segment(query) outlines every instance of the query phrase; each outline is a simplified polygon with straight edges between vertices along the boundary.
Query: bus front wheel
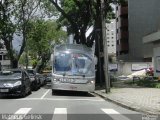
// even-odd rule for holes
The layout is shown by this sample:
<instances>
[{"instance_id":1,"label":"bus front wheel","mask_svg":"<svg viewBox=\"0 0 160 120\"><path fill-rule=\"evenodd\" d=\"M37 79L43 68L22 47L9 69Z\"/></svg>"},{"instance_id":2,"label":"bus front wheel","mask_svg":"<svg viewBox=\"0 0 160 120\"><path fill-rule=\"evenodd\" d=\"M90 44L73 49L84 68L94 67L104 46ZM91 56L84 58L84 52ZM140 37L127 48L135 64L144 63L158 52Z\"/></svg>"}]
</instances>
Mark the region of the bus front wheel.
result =
<instances>
[{"instance_id":1,"label":"bus front wheel","mask_svg":"<svg viewBox=\"0 0 160 120\"><path fill-rule=\"evenodd\" d=\"M57 91L52 89L52 95L55 95Z\"/></svg>"}]
</instances>

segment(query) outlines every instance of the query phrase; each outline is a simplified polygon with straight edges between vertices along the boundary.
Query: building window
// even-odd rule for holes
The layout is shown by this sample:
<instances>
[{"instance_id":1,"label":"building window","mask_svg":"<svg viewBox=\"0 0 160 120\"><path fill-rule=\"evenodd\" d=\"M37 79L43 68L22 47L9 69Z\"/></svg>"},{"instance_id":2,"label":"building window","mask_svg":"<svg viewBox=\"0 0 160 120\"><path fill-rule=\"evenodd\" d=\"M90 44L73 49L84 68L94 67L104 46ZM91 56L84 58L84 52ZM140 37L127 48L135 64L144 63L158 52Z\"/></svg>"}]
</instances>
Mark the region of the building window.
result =
<instances>
[{"instance_id":1,"label":"building window","mask_svg":"<svg viewBox=\"0 0 160 120\"><path fill-rule=\"evenodd\" d=\"M120 44L118 39L117 41L117 45L119 45Z\"/></svg>"},{"instance_id":2,"label":"building window","mask_svg":"<svg viewBox=\"0 0 160 120\"><path fill-rule=\"evenodd\" d=\"M119 21L117 17L116 22L118 22Z\"/></svg>"},{"instance_id":3,"label":"building window","mask_svg":"<svg viewBox=\"0 0 160 120\"><path fill-rule=\"evenodd\" d=\"M116 32L118 33L119 32L117 28Z\"/></svg>"},{"instance_id":4,"label":"building window","mask_svg":"<svg viewBox=\"0 0 160 120\"><path fill-rule=\"evenodd\" d=\"M118 5L116 8L117 12L118 10Z\"/></svg>"},{"instance_id":5,"label":"building window","mask_svg":"<svg viewBox=\"0 0 160 120\"><path fill-rule=\"evenodd\" d=\"M2 60L2 55L0 55L0 60Z\"/></svg>"}]
</instances>

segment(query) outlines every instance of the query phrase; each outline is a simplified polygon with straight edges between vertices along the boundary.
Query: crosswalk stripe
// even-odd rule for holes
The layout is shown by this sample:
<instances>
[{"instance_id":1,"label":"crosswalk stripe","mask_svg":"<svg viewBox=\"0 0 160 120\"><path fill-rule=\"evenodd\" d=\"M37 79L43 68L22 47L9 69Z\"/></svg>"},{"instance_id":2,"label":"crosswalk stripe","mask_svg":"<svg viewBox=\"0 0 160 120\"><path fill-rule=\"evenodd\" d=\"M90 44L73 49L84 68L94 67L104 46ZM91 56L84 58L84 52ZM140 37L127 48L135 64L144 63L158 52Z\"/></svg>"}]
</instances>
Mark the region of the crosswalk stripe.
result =
<instances>
[{"instance_id":1,"label":"crosswalk stripe","mask_svg":"<svg viewBox=\"0 0 160 120\"><path fill-rule=\"evenodd\" d=\"M8 119L6 120L21 120L25 118L25 117L32 108L21 108L13 114L9 116L4 116Z\"/></svg>"},{"instance_id":2,"label":"crosswalk stripe","mask_svg":"<svg viewBox=\"0 0 160 120\"><path fill-rule=\"evenodd\" d=\"M120 113L112 109L103 109L101 110L107 114L120 114Z\"/></svg>"},{"instance_id":3,"label":"crosswalk stripe","mask_svg":"<svg viewBox=\"0 0 160 120\"><path fill-rule=\"evenodd\" d=\"M67 108L56 108L55 107L53 116L52 120L67 120Z\"/></svg>"},{"instance_id":4,"label":"crosswalk stripe","mask_svg":"<svg viewBox=\"0 0 160 120\"><path fill-rule=\"evenodd\" d=\"M101 110L108 115L114 120L130 120L130 119L123 115L113 109L104 109L102 108Z\"/></svg>"},{"instance_id":5,"label":"crosswalk stripe","mask_svg":"<svg viewBox=\"0 0 160 120\"><path fill-rule=\"evenodd\" d=\"M56 108L55 107L54 114L67 114L67 109L65 108Z\"/></svg>"},{"instance_id":6,"label":"crosswalk stripe","mask_svg":"<svg viewBox=\"0 0 160 120\"><path fill-rule=\"evenodd\" d=\"M22 114L26 115L32 108L20 108L19 110L14 113L16 114Z\"/></svg>"}]
</instances>

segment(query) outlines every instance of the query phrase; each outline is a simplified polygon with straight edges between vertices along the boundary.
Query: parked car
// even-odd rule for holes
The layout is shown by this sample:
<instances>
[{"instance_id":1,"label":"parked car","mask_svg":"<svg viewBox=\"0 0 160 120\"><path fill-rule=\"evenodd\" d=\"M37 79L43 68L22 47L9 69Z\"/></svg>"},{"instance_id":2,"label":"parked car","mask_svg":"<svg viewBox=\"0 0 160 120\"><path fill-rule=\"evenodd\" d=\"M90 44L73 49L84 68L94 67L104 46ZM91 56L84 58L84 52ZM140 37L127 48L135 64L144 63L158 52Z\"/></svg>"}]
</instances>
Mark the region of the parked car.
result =
<instances>
[{"instance_id":1,"label":"parked car","mask_svg":"<svg viewBox=\"0 0 160 120\"><path fill-rule=\"evenodd\" d=\"M27 71L29 75L31 82L31 83L32 90L38 90L40 88L41 84L40 80L36 75L36 73L34 69L27 69Z\"/></svg>"},{"instance_id":2,"label":"parked car","mask_svg":"<svg viewBox=\"0 0 160 120\"><path fill-rule=\"evenodd\" d=\"M46 81L45 76L39 73L36 73L36 75L40 80L41 86L45 85L46 83Z\"/></svg>"},{"instance_id":3,"label":"parked car","mask_svg":"<svg viewBox=\"0 0 160 120\"><path fill-rule=\"evenodd\" d=\"M52 75L53 74L49 73L47 74L45 80L46 78L46 82L51 82L51 79Z\"/></svg>"},{"instance_id":4,"label":"parked car","mask_svg":"<svg viewBox=\"0 0 160 120\"><path fill-rule=\"evenodd\" d=\"M26 71L22 69L12 69L8 70L2 71L0 73L0 94L7 95L5 94L10 95L18 95L22 97L24 97L28 94L30 94L32 90L31 89L31 82L28 75Z\"/></svg>"}]
</instances>

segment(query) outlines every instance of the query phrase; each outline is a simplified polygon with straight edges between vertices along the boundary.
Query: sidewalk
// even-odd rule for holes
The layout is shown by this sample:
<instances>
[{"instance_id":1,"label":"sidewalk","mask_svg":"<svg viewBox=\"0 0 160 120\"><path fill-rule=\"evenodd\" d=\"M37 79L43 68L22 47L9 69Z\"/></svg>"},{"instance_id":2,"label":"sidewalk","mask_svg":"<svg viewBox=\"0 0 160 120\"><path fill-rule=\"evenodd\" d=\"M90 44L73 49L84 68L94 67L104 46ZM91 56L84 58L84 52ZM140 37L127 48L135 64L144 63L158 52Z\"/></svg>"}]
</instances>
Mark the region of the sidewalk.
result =
<instances>
[{"instance_id":1,"label":"sidewalk","mask_svg":"<svg viewBox=\"0 0 160 120\"><path fill-rule=\"evenodd\" d=\"M124 107L126 107L133 110L146 113L155 114L160 114L160 89L152 88L146 88L134 86L128 86L124 84L120 83L117 83L118 87L114 88L112 88L110 93L106 94L104 89L95 90L95 93L99 95L107 100L111 101Z\"/></svg>"}]
</instances>

